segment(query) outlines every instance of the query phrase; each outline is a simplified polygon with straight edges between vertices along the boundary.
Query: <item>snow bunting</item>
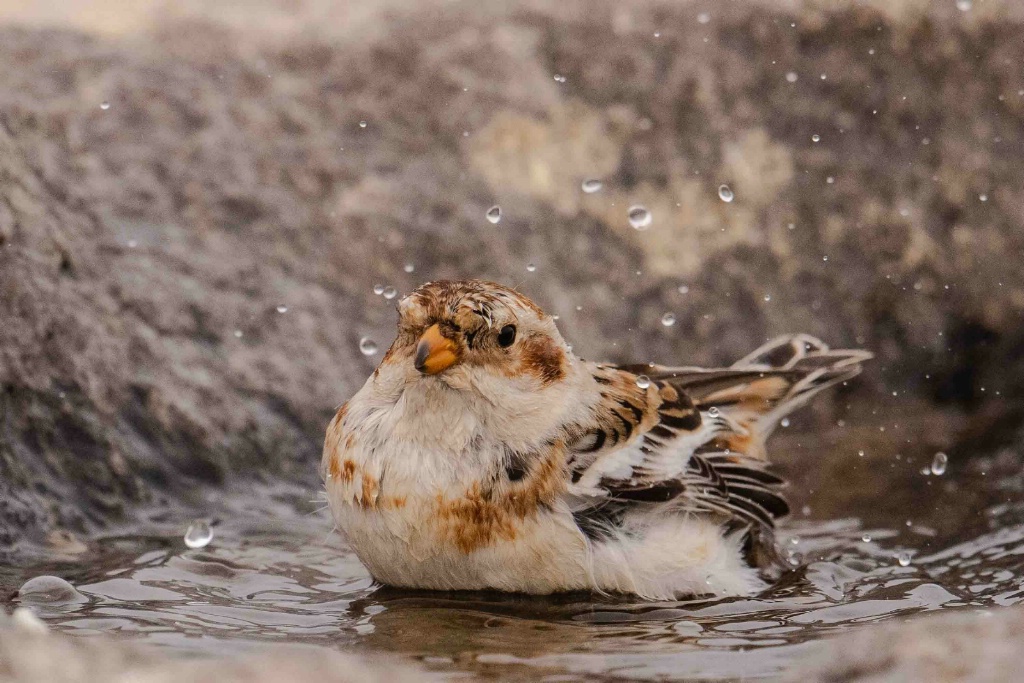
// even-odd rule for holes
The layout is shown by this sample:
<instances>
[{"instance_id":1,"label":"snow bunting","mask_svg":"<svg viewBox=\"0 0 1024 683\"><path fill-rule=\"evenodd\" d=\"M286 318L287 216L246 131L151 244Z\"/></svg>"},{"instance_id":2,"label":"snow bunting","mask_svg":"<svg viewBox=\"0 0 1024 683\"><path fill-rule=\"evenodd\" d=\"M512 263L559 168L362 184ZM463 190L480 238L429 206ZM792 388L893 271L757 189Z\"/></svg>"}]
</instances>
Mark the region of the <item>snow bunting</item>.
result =
<instances>
[{"instance_id":1,"label":"snow bunting","mask_svg":"<svg viewBox=\"0 0 1024 683\"><path fill-rule=\"evenodd\" d=\"M859 350L833 350L806 334L774 340L726 369L591 363L574 357L550 317L521 293L499 284L472 280L429 282L399 302L398 336L364 386L337 412L327 431L321 468L334 519L376 581L393 586L429 589L490 589L538 594L584 590L666 599L692 595L744 595L764 587L761 571L777 562L772 528L789 509L777 490L783 481L768 471L763 442L781 418L826 387L853 378L870 354Z\"/></svg>"}]
</instances>

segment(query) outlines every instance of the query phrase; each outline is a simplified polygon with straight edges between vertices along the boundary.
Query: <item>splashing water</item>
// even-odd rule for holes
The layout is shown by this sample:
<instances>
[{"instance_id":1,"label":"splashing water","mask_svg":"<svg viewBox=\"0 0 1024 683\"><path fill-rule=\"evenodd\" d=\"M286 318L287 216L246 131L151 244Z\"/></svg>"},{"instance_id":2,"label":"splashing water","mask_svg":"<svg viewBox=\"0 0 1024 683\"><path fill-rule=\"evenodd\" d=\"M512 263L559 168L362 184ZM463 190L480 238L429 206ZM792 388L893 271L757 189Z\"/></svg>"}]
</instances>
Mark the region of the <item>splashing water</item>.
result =
<instances>
[{"instance_id":1,"label":"splashing water","mask_svg":"<svg viewBox=\"0 0 1024 683\"><path fill-rule=\"evenodd\" d=\"M638 231L646 230L651 225L653 218L651 212L645 207L641 205L633 205L628 210L628 219L631 226Z\"/></svg>"},{"instance_id":2,"label":"splashing water","mask_svg":"<svg viewBox=\"0 0 1024 683\"><path fill-rule=\"evenodd\" d=\"M214 534L211 526L207 521L198 520L190 524L184 535L184 542L187 547L193 549L198 549L206 547L213 539Z\"/></svg>"},{"instance_id":3,"label":"splashing water","mask_svg":"<svg viewBox=\"0 0 1024 683\"><path fill-rule=\"evenodd\" d=\"M378 350L378 345L371 337L362 337L359 342L359 351L365 356L370 356L376 354Z\"/></svg>"}]
</instances>

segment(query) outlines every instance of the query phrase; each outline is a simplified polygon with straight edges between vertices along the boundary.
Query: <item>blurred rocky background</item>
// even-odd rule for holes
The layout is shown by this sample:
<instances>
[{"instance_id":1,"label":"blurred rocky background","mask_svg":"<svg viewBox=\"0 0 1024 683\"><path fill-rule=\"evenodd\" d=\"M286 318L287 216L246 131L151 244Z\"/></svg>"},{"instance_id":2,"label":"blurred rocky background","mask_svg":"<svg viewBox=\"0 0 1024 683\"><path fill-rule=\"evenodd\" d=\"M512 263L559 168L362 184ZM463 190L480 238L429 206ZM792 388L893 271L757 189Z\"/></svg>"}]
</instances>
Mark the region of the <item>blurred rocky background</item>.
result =
<instances>
[{"instance_id":1,"label":"blurred rocky background","mask_svg":"<svg viewBox=\"0 0 1024 683\"><path fill-rule=\"evenodd\" d=\"M314 491L323 429L335 409L368 375L391 339L395 302L373 292L377 283L404 292L431 278L485 277L516 285L554 314L579 355L589 358L693 364L727 364L780 332L809 331L837 346L866 346L879 356L863 379L821 402L794 428L830 425L897 423L949 454L956 467L1024 440L1024 268L1024 6L1009 0L714 2L428 2L330 3L319 0L156 3L95 0L0 4L0 554L37 544L66 547L139 509L190 501L199 492L283 479ZM627 217L634 204L650 210L650 226L637 231ZM485 217L494 204L502 208L498 224ZM363 338L376 342L378 353L361 352Z\"/></svg>"}]
</instances>

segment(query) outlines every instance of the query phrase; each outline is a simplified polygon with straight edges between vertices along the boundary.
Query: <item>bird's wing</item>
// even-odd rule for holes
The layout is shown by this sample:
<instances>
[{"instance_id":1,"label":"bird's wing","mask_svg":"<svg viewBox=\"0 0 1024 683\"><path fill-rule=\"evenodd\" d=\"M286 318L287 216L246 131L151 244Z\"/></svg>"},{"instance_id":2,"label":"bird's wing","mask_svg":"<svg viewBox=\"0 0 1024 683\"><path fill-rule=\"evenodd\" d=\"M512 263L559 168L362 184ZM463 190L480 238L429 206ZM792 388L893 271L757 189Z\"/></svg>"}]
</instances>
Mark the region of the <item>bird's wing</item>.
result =
<instances>
[{"instance_id":1,"label":"bird's wing","mask_svg":"<svg viewBox=\"0 0 1024 683\"><path fill-rule=\"evenodd\" d=\"M743 526L772 527L774 519L787 513L789 508L776 489L783 481L766 470L766 462L714 447L715 440L729 427L694 403L688 395L665 380L646 378L613 365L592 366L593 376L601 387L600 399L585 424L574 425L569 443L571 484L568 490L577 521L586 533L611 524L631 510L660 507L682 512L713 514Z\"/></svg>"},{"instance_id":2,"label":"bird's wing","mask_svg":"<svg viewBox=\"0 0 1024 683\"><path fill-rule=\"evenodd\" d=\"M683 511L716 515L735 525L747 525L770 530L775 519L788 513L788 506L777 490L783 481L767 470L764 442L777 422L824 388L856 376L870 353L856 350L832 350L814 337L795 335L773 340L729 368L709 369L683 367L591 365L591 372L600 389L600 398L584 424L574 425L569 431L571 485L569 491L581 527L613 523L632 509L661 505Z\"/></svg>"}]
</instances>

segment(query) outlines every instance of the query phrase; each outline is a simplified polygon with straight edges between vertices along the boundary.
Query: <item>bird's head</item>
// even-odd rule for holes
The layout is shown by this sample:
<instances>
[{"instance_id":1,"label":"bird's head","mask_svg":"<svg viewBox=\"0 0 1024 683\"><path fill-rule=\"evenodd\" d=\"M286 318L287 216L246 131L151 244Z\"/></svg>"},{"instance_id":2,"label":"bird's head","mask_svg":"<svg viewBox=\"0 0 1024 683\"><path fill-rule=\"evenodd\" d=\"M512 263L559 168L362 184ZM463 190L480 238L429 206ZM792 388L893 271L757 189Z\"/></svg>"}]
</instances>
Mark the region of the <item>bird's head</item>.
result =
<instances>
[{"instance_id":1,"label":"bird's head","mask_svg":"<svg viewBox=\"0 0 1024 683\"><path fill-rule=\"evenodd\" d=\"M571 395L575 368L572 355L551 317L528 298L509 287L486 281L430 281L398 302L399 318L397 336L375 373L376 378L395 391L421 390L432 394L457 395L453 400L509 418L527 418L539 425L543 413L562 414L567 396Z\"/></svg>"}]
</instances>

